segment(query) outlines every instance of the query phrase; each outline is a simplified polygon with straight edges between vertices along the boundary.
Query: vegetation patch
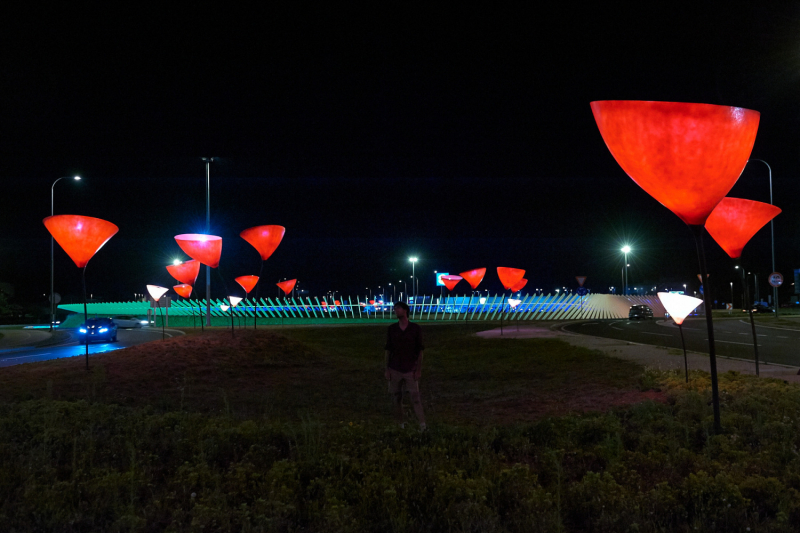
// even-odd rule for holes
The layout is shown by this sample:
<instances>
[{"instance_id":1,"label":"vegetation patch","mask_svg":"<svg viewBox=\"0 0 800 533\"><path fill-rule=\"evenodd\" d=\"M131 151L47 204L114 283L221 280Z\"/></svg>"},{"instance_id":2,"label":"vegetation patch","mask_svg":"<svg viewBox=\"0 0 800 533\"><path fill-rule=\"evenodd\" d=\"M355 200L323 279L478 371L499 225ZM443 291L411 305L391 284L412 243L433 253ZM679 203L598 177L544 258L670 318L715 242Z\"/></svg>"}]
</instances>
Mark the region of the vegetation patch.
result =
<instances>
[{"instance_id":1,"label":"vegetation patch","mask_svg":"<svg viewBox=\"0 0 800 533\"><path fill-rule=\"evenodd\" d=\"M88 376L79 358L10 368L0 370L0 524L8 531L512 531L791 531L800 520L800 388L784 382L729 373L720 376L723 434L714 436L708 374L694 370L687 385L681 373L645 369L555 340L483 341L461 326L428 327L422 393L437 399L427 403L429 431L393 425L381 375L383 328L301 328L277 332L215 332L94 356Z\"/></svg>"}]
</instances>

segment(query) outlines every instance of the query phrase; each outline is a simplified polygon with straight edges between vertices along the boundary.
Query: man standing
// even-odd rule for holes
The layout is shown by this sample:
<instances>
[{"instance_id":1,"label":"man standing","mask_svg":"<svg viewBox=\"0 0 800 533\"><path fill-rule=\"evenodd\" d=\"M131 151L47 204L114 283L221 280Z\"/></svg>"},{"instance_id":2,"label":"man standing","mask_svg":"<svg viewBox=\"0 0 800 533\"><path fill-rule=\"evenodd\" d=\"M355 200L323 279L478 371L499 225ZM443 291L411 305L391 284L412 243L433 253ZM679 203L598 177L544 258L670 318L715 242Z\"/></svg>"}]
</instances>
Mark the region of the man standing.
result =
<instances>
[{"instance_id":1,"label":"man standing","mask_svg":"<svg viewBox=\"0 0 800 533\"><path fill-rule=\"evenodd\" d=\"M409 307L405 302L399 302L394 305L394 310L399 322L388 327L385 351L385 376L389 384L389 392L392 396L395 410L395 416L399 424L404 428L404 414L402 402L404 389L408 391L416 415L418 419L422 430L427 429L420 397L418 382L421 376L421 367L423 356L423 348L422 331L420 326L408 321Z\"/></svg>"}]
</instances>

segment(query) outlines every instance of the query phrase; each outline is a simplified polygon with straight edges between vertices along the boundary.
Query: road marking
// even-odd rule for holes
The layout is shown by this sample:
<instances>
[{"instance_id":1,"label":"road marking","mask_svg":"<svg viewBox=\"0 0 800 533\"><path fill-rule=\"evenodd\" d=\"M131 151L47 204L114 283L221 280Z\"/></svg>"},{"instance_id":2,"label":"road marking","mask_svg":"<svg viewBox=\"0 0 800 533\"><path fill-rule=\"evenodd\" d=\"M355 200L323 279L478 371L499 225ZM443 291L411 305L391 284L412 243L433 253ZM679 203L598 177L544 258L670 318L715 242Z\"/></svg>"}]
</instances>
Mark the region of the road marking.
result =
<instances>
[{"instance_id":1,"label":"road marking","mask_svg":"<svg viewBox=\"0 0 800 533\"><path fill-rule=\"evenodd\" d=\"M754 345L751 343L744 343L729 341L727 341L716 339L715 338L715 342L727 343L734 344L750 346ZM707 337L705 340L708 341ZM758 346L763 346L759 344Z\"/></svg>"},{"instance_id":2,"label":"road marking","mask_svg":"<svg viewBox=\"0 0 800 533\"><path fill-rule=\"evenodd\" d=\"M620 328L616 328L618 327L611 326L611 329L619 330L620 331L624 331Z\"/></svg>"},{"instance_id":3,"label":"road marking","mask_svg":"<svg viewBox=\"0 0 800 533\"><path fill-rule=\"evenodd\" d=\"M644 334L662 336L673 337L673 335L667 334L656 333L644 332L640 332L638 333Z\"/></svg>"},{"instance_id":4,"label":"road marking","mask_svg":"<svg viewBox=\"0 0 800 533\"><path fill-rule=\"evenodd\" d=\"M598 324L595 322L592 322L588 323L583 323L582 326L593 325Z\"/></svg>"},{"instance_id":5,"label":"road marking","mask_svg":"<svg viewBox=\"0 0 800 533\"><path fill-rule=\"evenodd\" d=\"M0 360L1 361L5 361L18 359L22 358L33 357L43 355L48 355L51 353L36 353L38 354L33 354L24 356L20 356L7 358Z\"/></svg>"},{"instance_id":6,"label":"road marking","mask_svg":"<svg viewBox=\"0 0 800 533\"><path fill-rule=\"evenodd\" d=\"M777 338L781 338L786 339L790 337L786 336L777 336Z\"/></svg>"}]
</instances>

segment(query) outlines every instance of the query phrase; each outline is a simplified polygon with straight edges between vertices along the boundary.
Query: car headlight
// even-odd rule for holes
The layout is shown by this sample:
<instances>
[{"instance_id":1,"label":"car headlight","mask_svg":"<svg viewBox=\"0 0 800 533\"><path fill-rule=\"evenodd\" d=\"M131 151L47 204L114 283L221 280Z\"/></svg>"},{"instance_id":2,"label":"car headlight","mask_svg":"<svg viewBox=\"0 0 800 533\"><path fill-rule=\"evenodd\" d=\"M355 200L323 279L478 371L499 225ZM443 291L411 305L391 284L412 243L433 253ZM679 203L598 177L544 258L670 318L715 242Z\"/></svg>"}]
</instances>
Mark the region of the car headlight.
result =
<instances>
[{"instance_id":1,"label":"car headlight","mask_svg":"<svg viewBox=\"0 0 800 533\"><path fill-rule=\"evenodd\" d=\"M84 328L79 328L79 332L81 333L85 333L88 331Z\"/></svg>"},{"instance_id":2,"label":"car headlight","mask_svg":"<svg viewBox=\"0 0 800 533\"><path fill-rule=\"evenodd\" d=\"M100 333L103 333L109 331L107 330L109 329L104 327L99 330Z\"/></svg>"},{"instance_id":3,"label":"car headlight","mask_svg":"<svg viewBox=\"0 0 800 533\"><path fill-rule=\"evenodd\" d=\"M149 321L145 320L141 320L140 323L143 324L149 324Z\"/></svg>"}]
</instances>

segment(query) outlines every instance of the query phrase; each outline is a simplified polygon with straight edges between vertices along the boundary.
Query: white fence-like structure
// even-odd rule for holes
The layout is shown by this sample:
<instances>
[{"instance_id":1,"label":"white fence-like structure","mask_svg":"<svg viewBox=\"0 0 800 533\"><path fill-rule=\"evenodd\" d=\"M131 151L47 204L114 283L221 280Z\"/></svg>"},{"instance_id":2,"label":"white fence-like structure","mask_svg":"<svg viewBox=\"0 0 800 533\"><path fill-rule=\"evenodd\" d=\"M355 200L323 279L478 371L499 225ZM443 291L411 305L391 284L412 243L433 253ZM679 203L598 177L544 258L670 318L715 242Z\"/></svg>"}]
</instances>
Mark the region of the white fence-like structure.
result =
<instances>
[{"instance_id":1,"label":"white fence-like structure","mask_svg":"<svg viewBox=\"0 0 800 533\"><path fill-rule=\"evenodd\" d=\"M593 294L582 297L575 294L556 293L545 295L524 295L511 300L501 294L482 296L418 296L407 302L411 310L411 319L429 321L466 320L499 320L503 318L523 321L589 319L612 319L627 318L631 306L641 304L651 306L655 317L664 316L666 312L657 296L624 296L604 294ZM393 319L393 302L379 302L358 298L274 298L246 299L231 309L227 300L211 300L211 315L219 317L249 317L294 319ZM150 302L138 302L88 303L88 314L105 316L122 315L146 315L151 308ZM173 300L167 314L172 317L205 315L206 300ZM58 305L60 309L83 314L83 304ZM164 309L155 309L156 314L164 313Z\"/></svg>"}]
</instances>

